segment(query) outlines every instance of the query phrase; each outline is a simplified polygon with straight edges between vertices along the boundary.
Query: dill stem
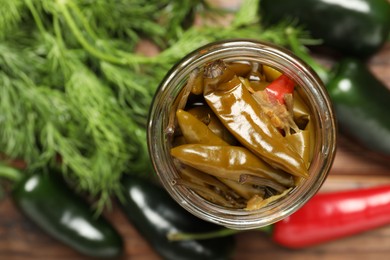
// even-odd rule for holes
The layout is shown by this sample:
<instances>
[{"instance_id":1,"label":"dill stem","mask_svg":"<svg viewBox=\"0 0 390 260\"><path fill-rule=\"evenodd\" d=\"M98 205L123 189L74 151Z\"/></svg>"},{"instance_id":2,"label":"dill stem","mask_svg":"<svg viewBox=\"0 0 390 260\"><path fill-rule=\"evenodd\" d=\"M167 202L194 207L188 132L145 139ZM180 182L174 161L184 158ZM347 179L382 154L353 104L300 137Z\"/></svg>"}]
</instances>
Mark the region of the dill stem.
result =
<instances>
[{"instance_id":1,"label":"dill stem","mask_svg":"<svg viewBox=\"0 0 390 260\"><path fill-rule=\"evenodd\" d=\"M63 14L66 21L72 32L78 41L83 47L84 49L94 56L105 61L117 64L124 65L127 63L127 60L106 54L97 49L88 43L88 42L85 38L82 33L77 26L70 13L65 3L60 2L58 5L60 9Z\"/></svg>"},{"instance_id":2,"label":"dill stem","mask_svg":"<svg viewBox=\"0 0 390 260\"><path fill-rule=\"evenodd\" d=\"M77 17L81 22L84 28L91 38L98 42L99 38L98 36L91 27L89 23L84 16L81 11L77 4L76 4L72 1L68 1L69 7L70 7Z\"/></svg>"},{"instance_id":3,"label":"dill stem","mask_svg":"<svg viewBox=\"0 0 390 260\"><path fill-rule=\"evenodd\" d=\"M42 35L44 35L46 34L46 30L44 25L37 10L34 6L34 4L30 1L32 0L25 0L26 3L28 7L29 8L34 20L36 24L38 29Z\"/></svg>"},{"instance_id":4,"label":"dill stem","mask_svg":"<svg viewBox=\"0 0 390 260\"><path fill-rule=\"evenodd\" d=\"M157 60L156 57L149 57L131 54L129 53L121 53L123 57L117 57L103 52L91 45L77 26L66 5L76 14L81 21L84 27L87 32L94 40L98 40L98 37L89 25L87 21L82 14L79 8L71 1L65 2L57 2L60 9L63 14L66 21L72 32L78 41L82 46L85 50L95 57L108 62L120 65L143 64L153 63Z\"/></svg>"},{"instance_id":5,"label":"dill stem","mask_svg":"<svg viewBox=\"0 0 390 260\"><path fill-rule=\"evenodd\" d=\"M58 16L55 16L53 20L54 35L55 35L57 42L61 47L65 47L63 46L65 45L61 34L61 30L59 22L59 20Z\"/></svg>"}]
</instances>

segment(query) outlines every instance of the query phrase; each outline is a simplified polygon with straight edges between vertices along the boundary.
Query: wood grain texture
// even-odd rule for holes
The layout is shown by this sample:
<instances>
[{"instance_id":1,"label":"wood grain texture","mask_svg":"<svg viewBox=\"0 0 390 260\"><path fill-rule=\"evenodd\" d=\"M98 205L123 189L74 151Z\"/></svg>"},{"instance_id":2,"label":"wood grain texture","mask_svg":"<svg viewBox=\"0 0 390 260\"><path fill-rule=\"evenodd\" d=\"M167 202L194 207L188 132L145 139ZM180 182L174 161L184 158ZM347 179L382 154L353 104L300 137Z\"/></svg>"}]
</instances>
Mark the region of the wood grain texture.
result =
<instances>
[{"instance_id":1,"label":"wood grain texture","mask_svg":"<svg viewBox=\"0 0 390 260\"><path fill-rule=\"evenodd\" d=\"M386 226L362 234L302 250L291 250L283 248L273 243L267 235L254 231L250 231L236 235L237 247L233 258L237 260L268 259L277 260L281 259L298 260L312 259L321 260L346 260L389 259L390 253L390 226ZM76 252L51 238L40 230L17 210L9 198L5 197L0 203L0 259L18 260L42 259L47 260L54 259L59 260L66 259L79 260L90 259L80 255ZM345 138L340 138L336 158L328 179L321 190L332 190L351 189L390 183L390 162L384 158L380 159L363 149L357 148ZM120 211L115 207L107 216L117 228L125 240L125 254L122 259L151 260L156 260L160 259L149 245L129 223ZM387 44L382 50L369 61L370 69L390 88L390 44Z\"/></svg>"}]
</instances>

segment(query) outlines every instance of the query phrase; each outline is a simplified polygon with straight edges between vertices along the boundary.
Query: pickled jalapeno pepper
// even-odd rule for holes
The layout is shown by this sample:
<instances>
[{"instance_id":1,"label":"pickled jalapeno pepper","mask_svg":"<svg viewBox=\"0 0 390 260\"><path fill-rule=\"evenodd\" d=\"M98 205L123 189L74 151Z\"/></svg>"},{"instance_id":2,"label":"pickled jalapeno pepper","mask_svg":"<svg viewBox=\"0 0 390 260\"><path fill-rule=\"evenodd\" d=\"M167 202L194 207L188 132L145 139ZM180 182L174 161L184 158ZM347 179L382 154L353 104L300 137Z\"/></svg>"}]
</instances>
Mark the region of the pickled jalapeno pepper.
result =
<instances>
[{"instance_id":1,"label":"pickled jalapeno pepper","mask_svg":"<svg viewBox=\"0 0 390 260\"><path fill-rule=\"evenodd\" d=\"M192 86L188 86L192 81L187 81L187 87L197 89L177 102L185 105L174 109L171 115L176 117L171 152L172 156L179 174L176 184L185 186L210 202L226 207L256 210L285 196L310 175L308 170L312 156L314 136L310 111L302 94L296 90L298 86L288 76L269 66L254 62L226 62L222 60L217 60L200 68Z\"/></svg>"},{"instance_id":2,"label":"pickled jalapeno pepper","mask_svg":"<svg viewBox=\"0 0 390 260\"><path fill-rule=\"evenodd\" d=\"M281 133L272 125L270 120L261 109L259 105L237 77L225 83L220 84L215 87L206 85L204 93L207 103L228 129L244 146L276 168L280 168L289 172L294 175L298 176L307 177L307 171L302 158L283 137Z\"/></svg>"}]
</instances>

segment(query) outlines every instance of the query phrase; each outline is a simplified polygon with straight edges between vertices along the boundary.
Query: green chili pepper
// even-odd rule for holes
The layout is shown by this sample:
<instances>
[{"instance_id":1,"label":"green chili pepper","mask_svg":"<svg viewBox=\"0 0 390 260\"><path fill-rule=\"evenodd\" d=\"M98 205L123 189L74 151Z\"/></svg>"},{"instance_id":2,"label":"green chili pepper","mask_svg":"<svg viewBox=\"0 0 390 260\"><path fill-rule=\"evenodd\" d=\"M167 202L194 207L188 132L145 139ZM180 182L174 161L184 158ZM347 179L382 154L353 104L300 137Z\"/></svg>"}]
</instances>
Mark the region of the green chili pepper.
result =
<instances>
[{"instance_id":1,"label":"green chili pepper","mask_svg":"<svg viewBox=\"0 0 390 260\"><path fill-rule=\"evenodd\" d=\"M55 238L83 254L94 257L105 258L112 258L120 256L123 251L123 243L121 237L108 221L101 216L95 216L89 205L71 191L62 180L53 173L48 174L34 174L18 182L13 190L12 195L15 202L24 214L41 228Z\"/></svg>"},{"instance_id":2,"label":"green chili pepper","mask_svg":"<svg viewBox=\"0 0 390 260\"><path fill-rule=\"evenodd\" d=\"M210 223L204 221L190 214L175 202L164 189L150 181L133 176L123 179L124 199L121 203L126 214L131 222L158 253L165 259L192 259L196 260L203 259L210 259L214 260L223 259L229 259L234 249L234 238L230 237L207 240L171 241L167 238L170 233L183 232L193 232L199 230L208 231L220 229L219 227Z\"/></svg>"},{"instance_id":3,"label":"green chili pepper","mask_svg":"<svg viewBox=\"0 0 390 260\"><path fill-rule=\"evenodd\" d=\"M252 198L252 197L256 195L262 197L266 196L265 195L265 189L261 189L251 184L241 183L243 182L238 182L227 179L220 179L223 183L232 189L238 194L242 197L248 200Z\"/></svg>"},{"instance_id":4,"label":"green chili pepper","mask_svg":"<svg viewBox=\"0 0 390 260\"><path fill-rule=\"evenodd\" d=\"M369 70L362 62L356 59L347 58L339 62L335 69L327 86L328 90L336 111L340 130L351 136L366 147L376 151L390 155L390 92Z\"/></svg>"},{"instance_id":5,"label":"green chili pepper","mask_svg":"<svg viewBox=\"0 0 390 260\"><path fill-rule=\"evenodd\" d=\"M193 84L191 88L191 93L196 94L194 95L199 95L203 93L203 73L201 70L195 78Z\"/></svg>"},{"instance_id":6,"label":"green chili pepper","mask_svg":"<svg viewBox=\"0 0 390 260\"><path fill-rule=\"evenodd\" d=\"M231 62L233 63L226 64L229 70L233 71L235 75L244 77L248 75L252 70L252 66L250 64L246 63L236 62L237 63Z\"/></svg>"},{"instance_id":7,"label":"green chili pepper","mask_svg":"<svg viewBox=\"0 0 390 260\"><path fill-rule=\"evenodd\" d=\"M307 105L300 95L294 95L293 106L293 110L294 122L295 120L298 126L299 124L302 128L302 126L307 124L310 120L310 111Z\"/></svg>"},{"instance_id":8,"label":"green chili pepper","mask_svg":"<svg viewBox=\"0 0 390 260\"><path fill-rule=\"evenodd\" d=\"M351 0L347 1L337 0L260 0L260 9L262 20L265 24L273 24L286 19L297 21L308 29L313 36L323 40L324 45L330 47L343 53L353 55L357 57L367 57L375 53L381 48L388 38L390 29L390 3L386 0Z\"/></svg>"},{"instance_id":9,"label":"green chili pepper","mask_svg":"<svg viewBox=\"0 0 390 260\"><path fill-rule=\"evenodd\" d=\"M265 178L272 180L286 187L290 187L294 185L293 180L290 175L282 171L273 168L269 166L248 150L246 148L238 146L220 146L197 144L185 144L171 149L171 155L183 163L216 177L229 179L238 182L239 182L241 174L247 174Z\"/></svg>"},{"instance_id":10,"label":"green chili pepper","mask_svg":"<svg viewBox=\"0 0 390 260\"><path fill-rule=\"evenodd\" d=\"M197 106L188 110L188 113L192 114L194 116L198 119L203 122L207 122L207 126L212 132L218 136L223 140L229 144L233 145L237 143L237 141L220 121L213 112L207 105L203 105L201 106Z\"/></svg>"},{"instance_id":11,"label":"green chili pepper","mask_svg":"<svg viewBox=\"0 0 390 260\"><path fill-rule=\"evenodd\" d=\"M211 75L212 79L209 83L205 85L204 93L205 99L214 112L237 140L255 154L274 167L282 169L291 174L300 177L307 177L308 173L304 162L302 158L281 134L270 122L269 118L263 113L260 105L256 102L248 91L237 77L230 78L230 81L218 82L218 78L222 75L222 77L226 78L223 71L218 75Z\"/></svg>"},{"instance_id":12,"label":"green chili pepper","mask_svg":"<svg viewBox=\"0 0 390 260\"><path fill-rule=\"evenodd\" d=\"M240 188L237 192L236 187L230 188L232 186L230 182L226 183L227 180L222 178L218 179L210 175L197 170L194 168L184 164L176 163L176 166L179 170L180 177L176 181L178 185L183 185L194 190L204 198L210 201L218 204L227 206L232 207L236 201L240 200L239 195L241 195L240 191L244 189L244 187L240 187ZM245 188L249 189L248 184ZM255 190L259 192L259 188ZM242 186L242 185L237 183L237 185Z\"/></svg>"},{"instance_id":13,"label":"green chili pepper","mask_svg":"<svg viewBox=\"0 0 390 260\"><path fill-rule=\"evenodd\" d=\"M240 206L244 205L241 201L240 196L244 197L248 199L255 194L262 194L263 190L254 187L250 184L239 183L240 179L239 171L229 178L235 178L235 180L228 179L221 177L222 175L214 174L214 170L211 170L211 174L206 174L193 168L185 164L181 164L176 162L176 166L179 170L182 180L177 180L180 184L196 190L198 194L210 201L216 202L220 205L231 206ZM199 144L227 146L230 145L223 141L220 137L216 135L203 123L190 113L179 109L176 113L181 132L189 144ZM192 112L202 117L206 114L211 113L213 114L209 108L203 106L195 108ZM225 158L225 160L230 162L230 158ZM195 158L194 164L199 163ZM224 160L219 157L214 159ZM203 164L203 168L208 166ZM234 169L226 165L227 168ZM271 171L271 170L267 165L266 167ZM213 119L219 121L217 118ZM214 158L207 158L212 160Z\"/></svg>"},{"instance_id":14,"label":"green chili pepper","mask_svg":"<svg viewBox=\"0 0 390 260\"><path fill-rule=\"evenodd\" d=\"M182 133L185 139L189 143L197 143L217 145L229 145L215 134L203 123L190 113L180 109L178 109L176 113L177 119Z\"/></svg>"},{"instance_id":15,"label":"green chili pepper","mask_svg":"<svg viewBox=\"0 0 390 260\"><path fill-rule=\"evenodd\" d=\"M306 130L304 130L286 136L285 138L288 140L300 155L303 159L307 166L307 169L310 164L311 159L310 152L310 148L313 144L310 143L310 131Z\"/></svg>"}]
</instances>

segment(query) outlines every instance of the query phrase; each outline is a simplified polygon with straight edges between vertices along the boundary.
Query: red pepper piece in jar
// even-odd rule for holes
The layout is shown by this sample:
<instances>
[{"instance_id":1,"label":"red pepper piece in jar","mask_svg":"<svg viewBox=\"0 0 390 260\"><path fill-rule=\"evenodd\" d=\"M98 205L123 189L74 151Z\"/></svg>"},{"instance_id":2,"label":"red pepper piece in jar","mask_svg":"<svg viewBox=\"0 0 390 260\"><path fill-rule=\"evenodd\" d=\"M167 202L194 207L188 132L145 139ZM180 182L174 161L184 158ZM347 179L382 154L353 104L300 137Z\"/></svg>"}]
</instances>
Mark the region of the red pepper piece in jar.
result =
<instances>
[{"instance_id":1,"label":"red pepper piece in jar","mask_svg":"<svg viewBox=\"0 0 390 260\"><path fill-rule=\"evenodd\" d=\"M294 81L284 74L283 74L269 84L265 89L265 90L270 97L275 99L279 101L281 105L282 104L285 104L284 96L287 94L291 94L293 93L295 84Z\"/></svg>"}]
</instances>

